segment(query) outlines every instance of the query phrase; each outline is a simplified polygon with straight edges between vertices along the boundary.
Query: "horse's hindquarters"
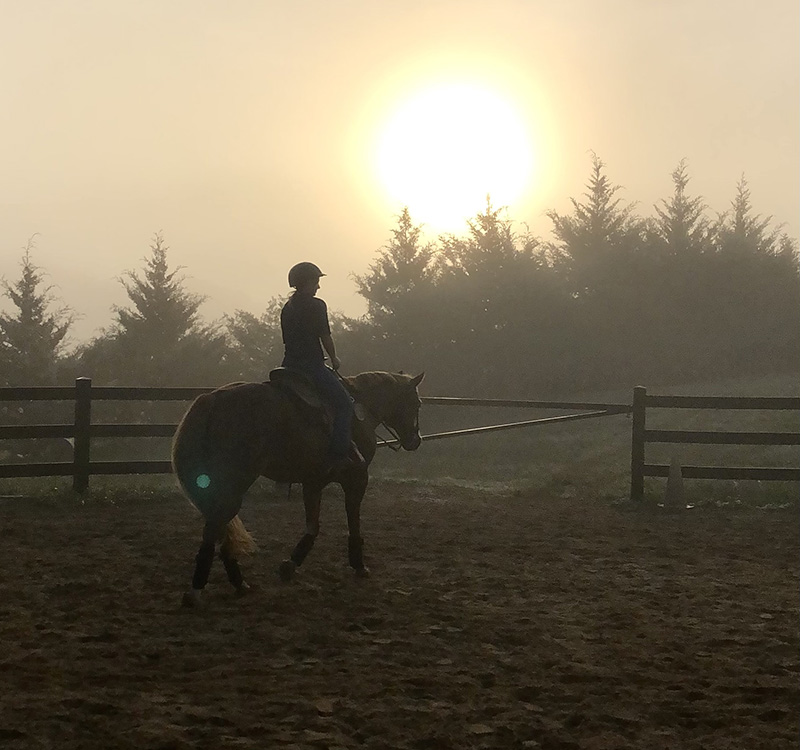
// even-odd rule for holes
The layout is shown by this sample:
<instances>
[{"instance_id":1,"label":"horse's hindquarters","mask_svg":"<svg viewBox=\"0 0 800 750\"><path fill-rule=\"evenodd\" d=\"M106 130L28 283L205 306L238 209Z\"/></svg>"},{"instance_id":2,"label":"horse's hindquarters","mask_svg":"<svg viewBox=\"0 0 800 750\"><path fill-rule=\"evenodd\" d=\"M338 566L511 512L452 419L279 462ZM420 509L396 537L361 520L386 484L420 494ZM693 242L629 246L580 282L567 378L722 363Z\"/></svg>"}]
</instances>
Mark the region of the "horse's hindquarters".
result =
<instances>
[{"instance_id":1,"label":"horse's hindquarters","mask_svg":"<svg viewBox=\"0 0 800 750\"><path fill-rule=\"evenodd\" d=\"M204 514L212 513L216 498L243 494L263 469L270 453L274 454L280 441L276 431L278 424L278 411L275 407L271 389L261 384L244 384L223 388L200 397L192 404L178 427L173 444L172 461L174 470L185 492Z\"/></svg>"}]
</instances>

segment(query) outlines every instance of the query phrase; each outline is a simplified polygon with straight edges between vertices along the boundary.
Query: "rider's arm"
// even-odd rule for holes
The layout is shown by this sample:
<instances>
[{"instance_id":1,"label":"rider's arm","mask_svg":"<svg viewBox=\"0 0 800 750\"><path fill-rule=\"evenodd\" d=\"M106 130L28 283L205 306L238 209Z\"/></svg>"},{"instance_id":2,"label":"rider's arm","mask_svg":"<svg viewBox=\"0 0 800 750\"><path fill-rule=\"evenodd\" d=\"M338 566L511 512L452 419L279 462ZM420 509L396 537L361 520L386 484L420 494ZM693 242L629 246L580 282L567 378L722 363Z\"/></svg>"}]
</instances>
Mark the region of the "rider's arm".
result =
<instances>
[{"instance_id":1,"label":"rider's arm","mask_svg":"<svg viewBox=\"0 0 800 750\"><path fill-rule=\"evenodd\" d=\"M336 350L331 334L324 334L320 339L323 347L330 358L332 369L337 370L340 368L340 361L336 355Z\"/></svg>"}]
</instances>

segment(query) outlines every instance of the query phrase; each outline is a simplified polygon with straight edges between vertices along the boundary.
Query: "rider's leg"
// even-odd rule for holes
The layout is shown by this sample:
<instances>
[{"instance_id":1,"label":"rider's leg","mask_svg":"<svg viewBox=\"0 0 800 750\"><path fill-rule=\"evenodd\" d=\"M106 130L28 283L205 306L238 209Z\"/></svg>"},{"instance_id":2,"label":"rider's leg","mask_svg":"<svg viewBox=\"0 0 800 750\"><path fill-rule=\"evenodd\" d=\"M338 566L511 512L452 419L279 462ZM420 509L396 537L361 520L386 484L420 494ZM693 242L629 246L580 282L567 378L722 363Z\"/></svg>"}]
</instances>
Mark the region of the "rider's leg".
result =
<instances>
[{"instance_id":1,"label":"rider's leg","mask_svg":"<svg viewBox=\"0 0 800 750\"><path fill-rule=\"evenodd\" d=\"M315 370L313 376L315 382L325 398L335 407L335 413L330 446L331 454L337 458L345 458L350 451L351 441L351 430L353 415L353 400L333 371L324 366Z\"/></svg>"}]
</instances>

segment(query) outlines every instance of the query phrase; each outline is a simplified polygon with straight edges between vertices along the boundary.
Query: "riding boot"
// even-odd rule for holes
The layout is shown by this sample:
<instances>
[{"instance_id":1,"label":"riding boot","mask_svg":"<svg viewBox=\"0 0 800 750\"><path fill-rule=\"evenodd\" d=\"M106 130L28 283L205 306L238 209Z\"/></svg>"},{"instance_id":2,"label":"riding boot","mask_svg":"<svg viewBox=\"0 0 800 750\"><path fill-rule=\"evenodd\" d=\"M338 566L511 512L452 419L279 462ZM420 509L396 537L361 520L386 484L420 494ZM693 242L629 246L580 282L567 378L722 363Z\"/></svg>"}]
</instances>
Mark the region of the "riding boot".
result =
<instances>
[{"instance_id":1,"label":"riding boot","mask_svg":"<svg viewBox=\"0 0 800 750\"><path fill-rule=\"evenodd\" d=\"M351 461L354 466L362 467L366 465L366 461L354 441L351 441L348 457Z\"/></svg>"},{"instance_id":2,"label":"riding boot","mask_svg":"<svg viewBox=\"0 0 800 750\"><path fill-rule=\"evenodd\" d=\"M334 476L344 471L356 468L360 469L366 466L366 461L354 443L351 443L350 448L347 454L343 456L330 456L325 466L324 474L328 476Z\"/></svg>"}]
</instances>

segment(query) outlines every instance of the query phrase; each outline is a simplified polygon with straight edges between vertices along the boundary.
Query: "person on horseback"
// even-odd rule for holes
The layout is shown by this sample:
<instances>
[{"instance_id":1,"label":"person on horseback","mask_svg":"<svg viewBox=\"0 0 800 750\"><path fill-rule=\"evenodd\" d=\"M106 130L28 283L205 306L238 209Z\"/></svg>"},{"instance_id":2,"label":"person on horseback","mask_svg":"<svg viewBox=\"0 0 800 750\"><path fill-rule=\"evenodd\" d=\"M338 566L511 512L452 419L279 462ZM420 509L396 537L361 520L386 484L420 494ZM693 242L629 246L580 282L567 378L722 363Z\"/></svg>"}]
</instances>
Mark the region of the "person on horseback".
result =
<instances>
[{"instance_id":1,"label":"person on horseback","mask_svg":"<svg viewBox=\"0 0 800 750\"><path fill-rule=\"evenodd\" d=\"M310 378L322 394L334 407L335 413L329 450L328 471L332 473L353 466L363 465L364 460L351 440L351 428L353 416L353 400L336 373L341 365L330 330L326 303L316 296L320 278L326 275L312 262L301 262L291 268L288 275L289 286L296 289L281 310L281 328L285 351L282 366L303 372ZM330 357L330 367L325 366L325 352Z\"/></svg>"}]
</instances>

